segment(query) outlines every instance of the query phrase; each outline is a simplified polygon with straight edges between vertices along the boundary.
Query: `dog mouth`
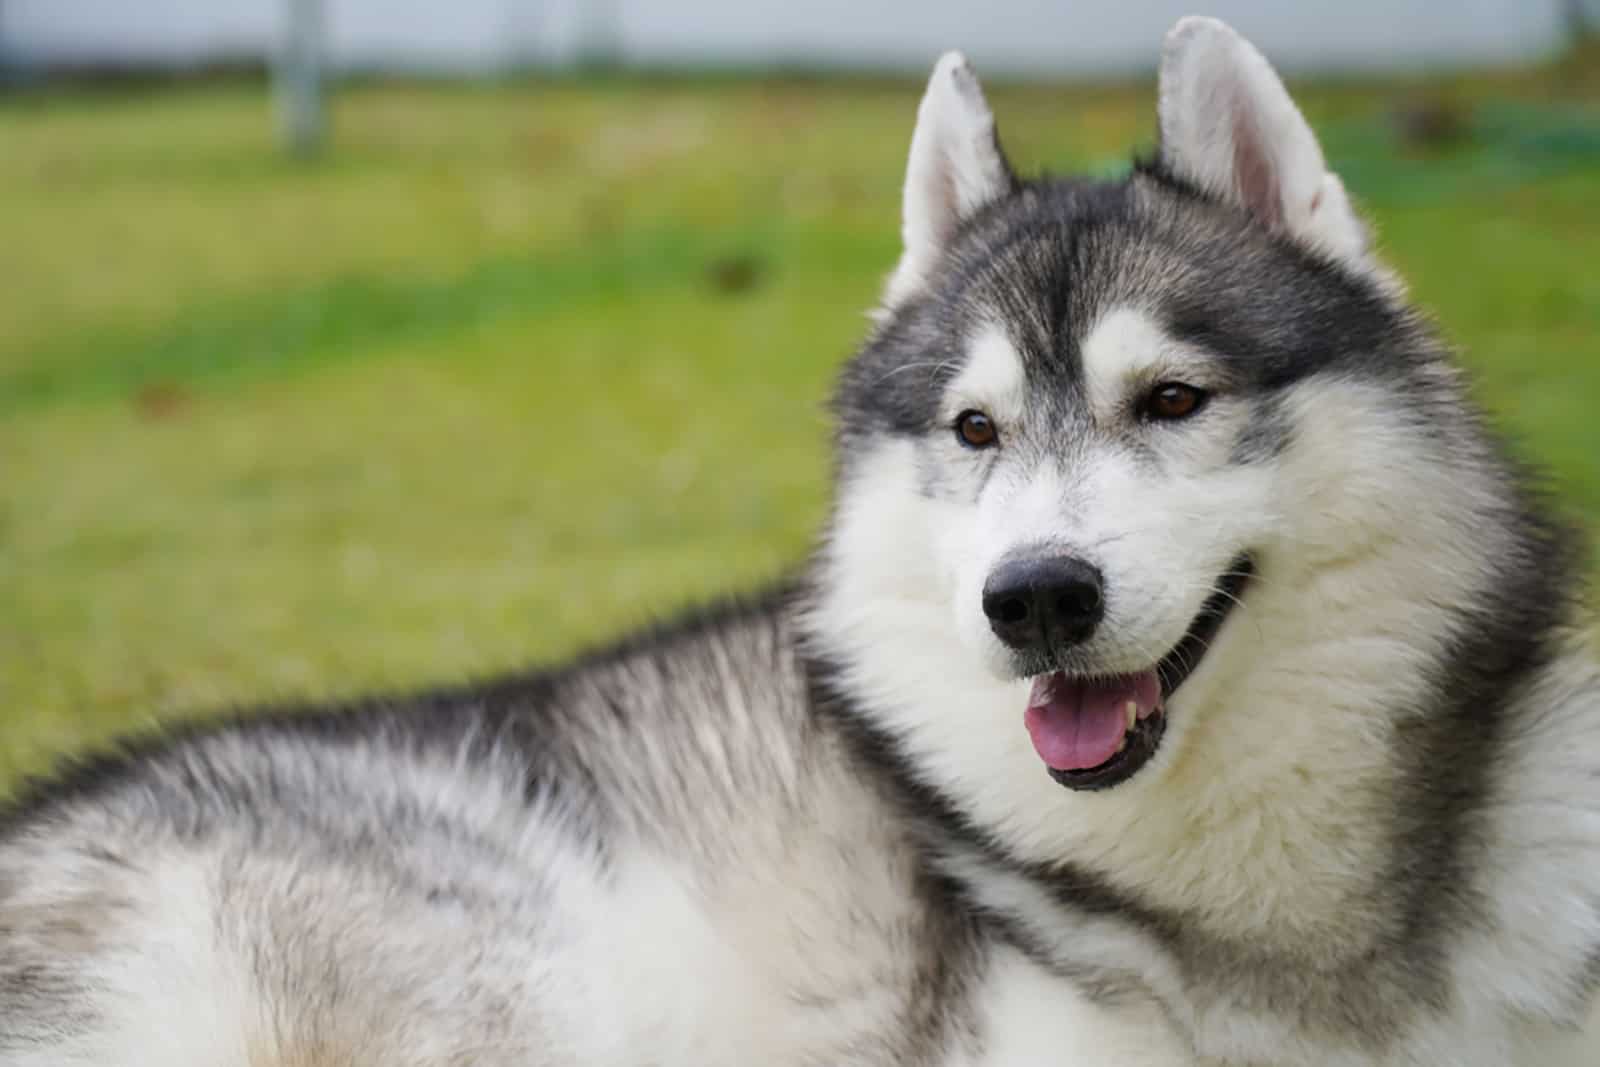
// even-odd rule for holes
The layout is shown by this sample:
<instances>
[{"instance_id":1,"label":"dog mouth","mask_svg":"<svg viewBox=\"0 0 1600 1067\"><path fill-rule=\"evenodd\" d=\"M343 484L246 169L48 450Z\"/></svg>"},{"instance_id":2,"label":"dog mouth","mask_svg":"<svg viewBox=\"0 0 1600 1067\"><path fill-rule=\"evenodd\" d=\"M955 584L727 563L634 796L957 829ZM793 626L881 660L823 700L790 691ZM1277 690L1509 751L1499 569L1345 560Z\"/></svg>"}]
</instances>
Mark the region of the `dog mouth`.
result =
<instances>
[{"instance_id":1,"label":"dog mouth","mask_svg":"<svg viewBox=\"0 0 1600 1067\"><path fill-rule=\"evenodd\" d=\"M1035 749L1057 782L1071 789L1087 791L1106 789L1126 781L1155 756L1166 730L1166 702L1196 669L1224 622L1235 608L1254 573L1254 562L1247 554L1239 556L1219 578L1184 635L1160 661L1140 672L1106 677L1075 676L1059 670L1034 677L1024 721Z\"/></svg>"}]
</instances>

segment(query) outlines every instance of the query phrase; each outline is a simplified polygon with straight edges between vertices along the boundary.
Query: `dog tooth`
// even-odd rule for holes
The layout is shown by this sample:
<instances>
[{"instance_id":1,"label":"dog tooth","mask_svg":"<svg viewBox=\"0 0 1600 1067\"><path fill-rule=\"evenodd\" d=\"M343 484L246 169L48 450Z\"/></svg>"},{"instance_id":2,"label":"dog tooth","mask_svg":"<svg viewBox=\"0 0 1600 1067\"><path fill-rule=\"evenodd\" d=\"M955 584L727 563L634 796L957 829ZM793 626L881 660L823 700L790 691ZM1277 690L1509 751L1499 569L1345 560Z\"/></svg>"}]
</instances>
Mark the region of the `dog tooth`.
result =
<instances>
[{"instance_id":1,"label":"dog tooth","mask_svg":"<svg viewBox=\"0 0 1600 1067\"><path fill-rule=\"evenodd\" d=\"M1135 726L1138 715L1138 705L1133 699L1126 702L1125 709L1127 729L1131 730Z\"/></svg>"},{"instance_id":2,"label":"dog tooth","mask_svg":"<svg viewBox=\"0 0 1600 1067\"><path fill-rule=\"evenodd\" d=\"M1117 748L1116 753L1120 754L1127 748L1127 736L1124 735Z\"/></svg>"}]
</instances>

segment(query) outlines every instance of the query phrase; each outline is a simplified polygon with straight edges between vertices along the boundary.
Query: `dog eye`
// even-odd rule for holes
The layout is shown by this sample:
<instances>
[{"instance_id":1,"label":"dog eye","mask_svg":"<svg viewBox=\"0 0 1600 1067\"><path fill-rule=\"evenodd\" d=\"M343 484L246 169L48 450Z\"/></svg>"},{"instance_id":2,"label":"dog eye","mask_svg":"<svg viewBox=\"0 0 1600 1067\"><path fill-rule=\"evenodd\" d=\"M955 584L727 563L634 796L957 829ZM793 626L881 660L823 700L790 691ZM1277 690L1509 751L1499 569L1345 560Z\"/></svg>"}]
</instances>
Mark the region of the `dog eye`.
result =
<instances>
[{"instance_id":1,"label":"dog eye","mask_svg":"<svg viewBox=\"0 0 1600 1067\"><path fill-rule=\"evenodd\" d=\"M984 413L974 410L968 410L959 415L954 426L958 439L964 446L973 449L983 449L991 447L998 443L998 430L993 421Z\"/></svg>"},{"instance_id":2,"label":"dog eye","mask_svg":"<svg viewBox=\"0 0 1600 1067\"><path fill-rule=\"evenodd\" d=\"M1157 385L1147 394L1142 403L1141 414L1147 419L1159 421L1174 421L1187 418L1198 412L1206 403L1209 394L1200 389L1180 382L1166 382Z\"/></svg>"}]
</instances>

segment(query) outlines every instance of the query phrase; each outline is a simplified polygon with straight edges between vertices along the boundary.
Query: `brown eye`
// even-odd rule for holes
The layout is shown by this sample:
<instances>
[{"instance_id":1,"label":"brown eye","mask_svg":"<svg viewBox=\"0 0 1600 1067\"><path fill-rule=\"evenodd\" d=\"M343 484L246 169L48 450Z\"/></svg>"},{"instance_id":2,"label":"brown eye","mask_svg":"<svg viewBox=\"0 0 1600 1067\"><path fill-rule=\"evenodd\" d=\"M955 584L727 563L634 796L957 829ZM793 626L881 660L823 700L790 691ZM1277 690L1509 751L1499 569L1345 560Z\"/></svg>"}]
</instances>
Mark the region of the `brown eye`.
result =
<instances>
[{"instance_id":1,"label":"brown eye","mask_svg":"<svg viewBox=\"0 0 1600 1067\"><path fill-rule=\"evenodd\" d=\"M985 449L998 443L998 430L992 420L984 413L974 410L969 410L962 413L957 420L955 426L958 439L965 446L974 449Z\"/></svg>"},{"instance_id":2,"label":"brown eye","mask_svg":"<svg viewBox=\"0 0 1600 1067\"><path fill-rule=\"evenodd\" d=\"M1142 407L1142 414L1150 420L1169 421L1181 420L1193 415L1203 407L1208 397L1204 391L1184 383L1169 382L1156 385L1145 398Z\"/></svg>"}]
</instances>

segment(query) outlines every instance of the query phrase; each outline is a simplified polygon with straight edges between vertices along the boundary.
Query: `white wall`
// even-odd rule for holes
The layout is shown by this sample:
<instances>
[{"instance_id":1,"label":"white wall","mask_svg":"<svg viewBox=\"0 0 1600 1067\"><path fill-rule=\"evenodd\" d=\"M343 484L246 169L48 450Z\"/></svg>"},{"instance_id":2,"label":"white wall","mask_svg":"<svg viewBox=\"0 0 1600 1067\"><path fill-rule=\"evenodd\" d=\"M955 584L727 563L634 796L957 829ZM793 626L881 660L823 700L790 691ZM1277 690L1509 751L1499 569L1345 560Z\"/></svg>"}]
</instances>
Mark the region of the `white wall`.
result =
<instances>
[{"instance_id":1,"label":"white wall","mask_svg":"<svg viewBox=\"0 0 1600 1067\"><path fill-rule=\"evenodd\" d=\"M218 0L214 3L191 0L0 0L0 49L6 57L58 62L72 62L104 58L168 65L220 56L261 54L262 43L275 33L277 4L271 0Z\"/></svg>"},{"instance_id":2,"label":"white wall","mask_svg":"<svg viewBox=\"0 0 1600 1067\"><path fill-rule=\"evenodd\" d=\"M532 62L565 63L586 46L608 47L624 60L655 65L763 64L924 69L943 48L963 47L983 70L1075 75L1152 69L1160 36L1176 17L1196 9L1195 0L326 0L330 52L339 67L480 70ZM1234 23L1288 69L1382 69L1416 65L1515 62L1540 57L1559 45L1563 25L1561 0L1202 0L1203 8ZM269 54L275 43L284 0L0 0L0 50L12 60L79 63L100 59L163 66Z\"/></svg>"},{"instance_id":3,"label":"white wall","mask_svg":"<svg viewBox=\"0 0 1600 1067\"><path fill-rule=\"evenodd\" d=\"M751 0L727 5L721 18L690 21L659 0L617 0L625 5L624 53L650 59L687 59L703 50L761 60L823 56L845 64L922 65L944 48L961 47L981 69L1084 72L1153 69L1160 37L1177 18L1199 9L1227 20L1257 43L1278 64L1289 69L1402 67L1419 61L1498 62L1522 60L1548 52L1560 41L1560 4L1538 0L1335 0L1013 0L975 0L965 3L872 3L865 0Z\"/></svg>"}]
</instances>

